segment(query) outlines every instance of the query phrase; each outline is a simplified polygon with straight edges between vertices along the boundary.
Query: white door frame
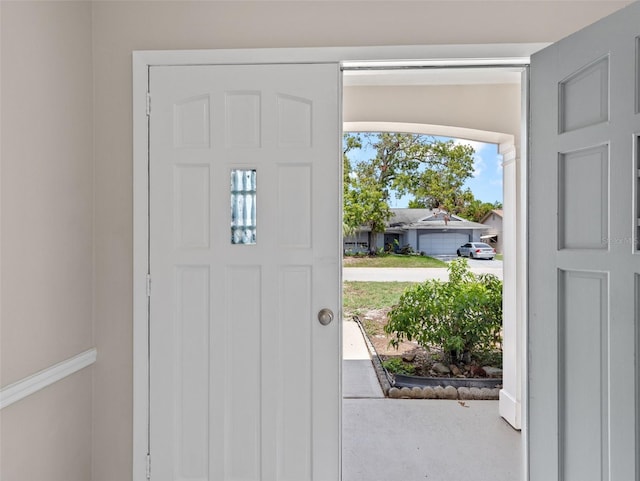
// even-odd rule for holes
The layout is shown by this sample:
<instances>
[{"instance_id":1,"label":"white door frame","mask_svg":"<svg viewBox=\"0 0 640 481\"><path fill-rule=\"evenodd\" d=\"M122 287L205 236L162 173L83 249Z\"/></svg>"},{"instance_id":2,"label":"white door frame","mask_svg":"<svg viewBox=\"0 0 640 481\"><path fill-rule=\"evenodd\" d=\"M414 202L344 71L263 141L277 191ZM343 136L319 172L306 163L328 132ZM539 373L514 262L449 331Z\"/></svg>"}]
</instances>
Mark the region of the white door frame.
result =
<instances>
[{"instance_id":1,"label":"white door frame","mask_svg":"<svg viewBox=\"0 0 640 481\"><path fill-rule=\"evenodd\" d=\"M528 65L531 54L543 48L548 44L493 44L485 45L413 46L256 49L167 51L133 51L133 177L134 199L133 316L133 481L146 481L149 425L148 372L148 341L149 337L148 320L148 276L149 240L148 181L149 137L147 113L148 103L149 67L164 65L178 66L183 65L306 63L339 62L345 66L372 66L389 67L400 65L446 67L451 66L477 66ZM526 379L526 344L523 340L521 357L522 363L521 379ZM525 462L523 475L526 480L527 464L526 413L523 425ZM519 192L526 192L526 178L523 173L518 180ZM526 219L526 208L517 213L520 219ZM517 295L526 297L526 284ZM526 248L526 236L520 239L522 249ZM526 400L526 381L523 385L523 401ZM523 153L526 147L526 136L522 135ZM526 82L523 82L523 92L526 100ZM521 273L526 267L526 255L525 264L519 265ZM523 133L526 127L523 123Z\"/></svg>"}]
</instances>

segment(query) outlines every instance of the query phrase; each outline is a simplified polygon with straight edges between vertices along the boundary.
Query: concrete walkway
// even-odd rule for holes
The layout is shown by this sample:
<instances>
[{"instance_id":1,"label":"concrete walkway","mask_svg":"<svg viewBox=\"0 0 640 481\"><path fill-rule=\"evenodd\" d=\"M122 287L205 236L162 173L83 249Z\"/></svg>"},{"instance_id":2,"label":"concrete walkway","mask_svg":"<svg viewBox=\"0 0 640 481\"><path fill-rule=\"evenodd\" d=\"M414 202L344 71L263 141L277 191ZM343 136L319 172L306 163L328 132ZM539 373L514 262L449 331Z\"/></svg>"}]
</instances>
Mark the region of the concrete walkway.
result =
<instances>
[{"instance_id":1,"label":"concrete walkway","mask_svg":"<svg viewBox=\"0 0 640 481\"><path fill-rule=\"evenodd\" d=\"M370 355L365 343L360 329L357 323L353 321L344 321L343 327L343 398L347 399L352 398L362 398L366 399L375 398L384 398L384 395L373 368Z\"/></svg>"},{"instance_id":2,"label":"concrete walkway","mask_svg":"<svg viewBox=\"0 0 640 481\"><path fill-rule=\"evenodd\" d=\"M343 426L342 433L343 453L343 481L448 481L460 479L479 481L523 481L521 435L499 417L497 401L465 401L464 407L458 401L391 399L384 398L373 369L367 348L358 326L354 321L343 321Z\"/></svg>"}]
</instances>

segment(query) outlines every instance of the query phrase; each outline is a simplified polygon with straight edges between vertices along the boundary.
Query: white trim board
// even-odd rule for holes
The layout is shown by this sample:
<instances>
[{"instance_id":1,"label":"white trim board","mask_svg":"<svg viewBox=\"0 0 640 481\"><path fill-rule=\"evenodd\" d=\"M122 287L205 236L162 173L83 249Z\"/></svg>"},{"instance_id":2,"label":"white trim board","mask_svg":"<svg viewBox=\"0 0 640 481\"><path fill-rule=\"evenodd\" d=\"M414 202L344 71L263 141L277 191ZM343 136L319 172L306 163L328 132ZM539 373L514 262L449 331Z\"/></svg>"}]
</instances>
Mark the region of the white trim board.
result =
<instances>
[{"instance_id":1,"label":"white trim board","mask_svg":"<svg viewBox=\"0 0 640 481\"><path fill-rule=\"evenodd\" d=\"M97 351L94 347L86 351L20 380L5 387L0 390L0 410L50 385L55 383L92 364L97 360Z\"/></svg>"},{"instance_id":2,"label":"white trim board","mask_svg":"<svg viewBox=\"0 0 640 481\"><path fill-rule=\"evenodd\" d=\"M133 66L168 65L243 64L248 63L305 63L340 62L345 69L365 68L430 67L443 67L462 66L467 67L528 65L530 56L534 53L548 46L548 43L522 43L518 44L436 45L349 47L274 48L201 50L150 50L133 52Z\"/></svg>"}]
</instances>

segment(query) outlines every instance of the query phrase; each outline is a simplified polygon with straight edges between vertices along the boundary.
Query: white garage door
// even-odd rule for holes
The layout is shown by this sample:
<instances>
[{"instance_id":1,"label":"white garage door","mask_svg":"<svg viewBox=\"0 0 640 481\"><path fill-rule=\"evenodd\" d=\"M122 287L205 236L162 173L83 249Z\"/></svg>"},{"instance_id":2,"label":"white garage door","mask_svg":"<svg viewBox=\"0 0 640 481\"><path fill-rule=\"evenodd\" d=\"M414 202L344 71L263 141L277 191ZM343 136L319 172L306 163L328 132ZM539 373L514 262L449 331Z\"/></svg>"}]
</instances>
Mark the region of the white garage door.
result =
<instances>
[{"instance_id":1,"label":"white garage door","mask_svg":"<svg viewBox=\"0 0 640 481\"><path fill-rule=\"evenodd\" d=\"M426 253L428 255L455 255L457 248L469 241L469 237L467 234L451 233L435 233L431 234L423 234L419 236L419 250Z\"/></svg>"}]
</instances>

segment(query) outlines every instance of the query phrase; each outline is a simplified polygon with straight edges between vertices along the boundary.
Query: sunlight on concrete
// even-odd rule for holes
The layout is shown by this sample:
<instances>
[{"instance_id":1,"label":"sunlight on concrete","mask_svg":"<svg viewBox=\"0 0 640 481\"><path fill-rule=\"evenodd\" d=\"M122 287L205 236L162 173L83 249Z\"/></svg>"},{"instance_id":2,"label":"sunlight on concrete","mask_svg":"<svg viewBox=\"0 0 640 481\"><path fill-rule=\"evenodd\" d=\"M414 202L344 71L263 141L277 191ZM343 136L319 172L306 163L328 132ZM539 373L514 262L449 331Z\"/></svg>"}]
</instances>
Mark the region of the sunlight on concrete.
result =
<instances>
[{"instance_id":1,"label":"sunlight on concrete","mask_svg":"<svg viewBox=\"0 0 640 481\"><path fill-rule=\"evenodd\" d=\"M343 481L448 481L460 479L479 481L523 481L521 433L515 430L498 415L498 401L474 401L403 399L390 399L384 398L370 359L369 353L358 325L352 321L344 321L343 326L343 426L342 431Z\"/></svg>"}]
</instances>

